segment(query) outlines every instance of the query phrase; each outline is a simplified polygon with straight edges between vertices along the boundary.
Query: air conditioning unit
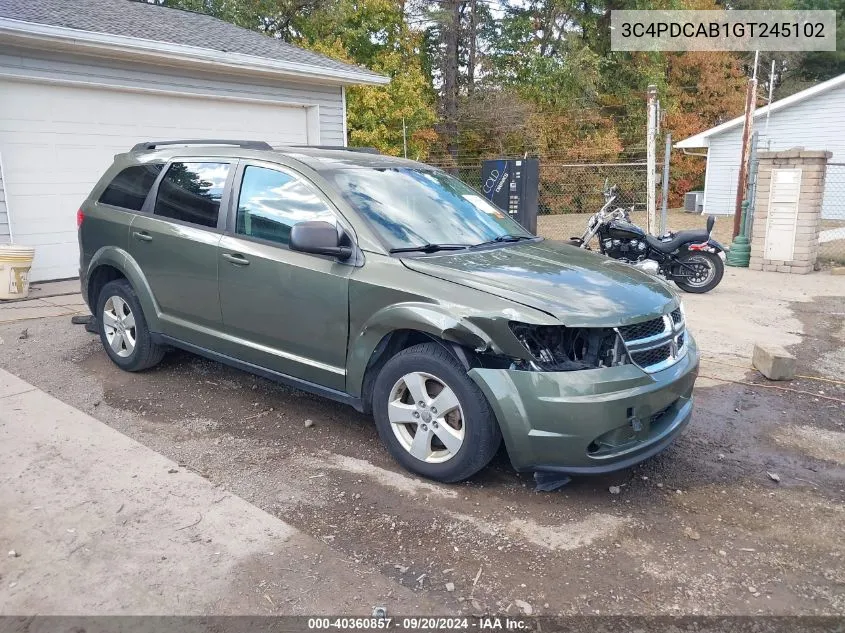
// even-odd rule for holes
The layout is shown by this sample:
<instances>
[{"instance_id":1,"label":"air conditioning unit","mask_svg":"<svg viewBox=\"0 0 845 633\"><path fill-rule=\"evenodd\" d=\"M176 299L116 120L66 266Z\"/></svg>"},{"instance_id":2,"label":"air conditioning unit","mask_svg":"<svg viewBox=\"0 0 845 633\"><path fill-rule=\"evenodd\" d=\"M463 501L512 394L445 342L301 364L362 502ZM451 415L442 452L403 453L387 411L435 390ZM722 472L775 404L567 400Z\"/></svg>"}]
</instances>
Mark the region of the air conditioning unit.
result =
<instances>
[{"instance_id":1,"label":"air conditioning unit","mask_svg":"<svg viewBox=\"0 0 845 633\"><path fill-rule=\"evenodd\" d=\"M684 210L689 213L703 213L703 205L704 191L692 191L685 194L684 199Z\"/></svg>"}]
</instances>

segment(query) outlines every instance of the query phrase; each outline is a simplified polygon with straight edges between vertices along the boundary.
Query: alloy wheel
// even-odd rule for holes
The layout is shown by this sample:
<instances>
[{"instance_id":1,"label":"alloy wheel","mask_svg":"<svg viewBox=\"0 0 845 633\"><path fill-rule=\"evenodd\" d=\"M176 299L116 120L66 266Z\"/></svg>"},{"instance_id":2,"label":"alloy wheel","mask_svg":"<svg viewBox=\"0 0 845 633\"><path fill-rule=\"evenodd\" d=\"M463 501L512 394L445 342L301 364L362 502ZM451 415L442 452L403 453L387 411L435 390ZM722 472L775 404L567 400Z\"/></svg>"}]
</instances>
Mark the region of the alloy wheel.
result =
<instances>
[{"instance_id":1,"label":"alloy wheel","mask_svg":"<svg viewBox=\"0 0 845 633\"><path fill-rule=\"evenodd\" d=\"M128 303L119 296L115 295L108 298L104 305L102 319L106 340L114 353L123 358L129 357L134 351L136 344L136 333L135 318Z\"/></svg>"},{"instance_id":2,"label":"alloy wheel","mask_svg":"<svg viewBox=\"0 0 845 633\"><path fill-rule=\"evenodd\" d=\"M401 377L393 386L388 404L388 417L394 434L402 447L415 458L427 463L444 463L455 456L463 444L465 436L464 414L455 392L442 380L431 374L420 372L412 372Z\"/></svg>"},{"instance_id":3,"label":"alloy wheel","mask_svg":"<svg viewBox=\"0 0 845 633\"><path fill-rule=\"evenodd\" d=\"M693 270L692 274L685 280L688 285L695 287L703 287L710 283L714 278L716 273L715 268L707 258L700 255L693 255L685 260L685 265Z\"/></svg>"}]
</instances>

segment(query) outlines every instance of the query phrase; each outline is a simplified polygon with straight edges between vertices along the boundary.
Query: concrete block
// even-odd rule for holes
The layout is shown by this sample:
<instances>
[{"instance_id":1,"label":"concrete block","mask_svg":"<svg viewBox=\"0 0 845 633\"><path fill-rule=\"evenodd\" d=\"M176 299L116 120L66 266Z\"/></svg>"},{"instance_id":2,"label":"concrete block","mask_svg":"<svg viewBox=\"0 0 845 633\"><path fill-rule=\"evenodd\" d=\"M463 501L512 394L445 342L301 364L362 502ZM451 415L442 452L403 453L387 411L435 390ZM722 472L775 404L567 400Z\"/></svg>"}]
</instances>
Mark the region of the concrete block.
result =
<instances>
[{"instance_id":1,"label":"concrete block","mask_svg":"<svg viewBox=\"0 0 845 633\"><path fill-rule=\"evenodd\" d=\"M790 354L783 347L766 343L757 343L754 347L752 358L752 364L757 369L766 377L771 380L791 380L795 374L796 358Z\"/></svg>"},{"instance_id":2,"label":"concrete block","mask_svg":"<svg viewBox=\"0 0 845 633\"><path fill-rule=\"evenodd\" d=\"M833 267L831 270L831 274L834 275L838 275L845 276L845 267L839 266L837 267Z\"/></svg>"}]
</instances>

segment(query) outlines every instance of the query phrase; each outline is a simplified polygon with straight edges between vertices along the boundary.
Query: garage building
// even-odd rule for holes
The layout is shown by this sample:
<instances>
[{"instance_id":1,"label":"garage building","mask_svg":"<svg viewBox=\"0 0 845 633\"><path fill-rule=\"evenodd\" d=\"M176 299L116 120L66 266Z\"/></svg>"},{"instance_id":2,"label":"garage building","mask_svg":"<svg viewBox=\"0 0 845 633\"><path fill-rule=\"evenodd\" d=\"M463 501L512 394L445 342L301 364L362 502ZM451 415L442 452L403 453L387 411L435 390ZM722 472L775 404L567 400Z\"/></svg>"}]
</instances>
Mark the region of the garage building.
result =
<instances>
[{"instance_id":1,"label":"garage building","mask_svg":"<svg viewBox=\"0 0 845 633\"><path fill-rule=\"evenodd\" d=\"M273 144L346 145L345 86L356 84L386 84L389 79L360 67L339 62L205 15L129 0L5 0L0 3L0 243L12 241L37 248L31 279L37 281L74 277L79 273L75 218L78 207L116 154L127 151L139 141L193 138L258 139Z\"/></svg>"},{"instance_id":2,"label":"garage building","mask_svg":"<svg viewBox=\"0 0 845 633\"><path fill-rule=\"evenodd\" d=\"M758 134L757 151L781 151L801 147L808 150L826 150L832 153L825 188L822 214L825 219L845 219L845 210L841 208L842 193L845 181L845 78L843 74L755 110L754 129ZM709 214L734 214L736 206L736 190L741 159L744 116L740 116L674 144L674 148L701 155L706 150L706 171L703 204L703 212Z\"/></svg>"}]
</instances>

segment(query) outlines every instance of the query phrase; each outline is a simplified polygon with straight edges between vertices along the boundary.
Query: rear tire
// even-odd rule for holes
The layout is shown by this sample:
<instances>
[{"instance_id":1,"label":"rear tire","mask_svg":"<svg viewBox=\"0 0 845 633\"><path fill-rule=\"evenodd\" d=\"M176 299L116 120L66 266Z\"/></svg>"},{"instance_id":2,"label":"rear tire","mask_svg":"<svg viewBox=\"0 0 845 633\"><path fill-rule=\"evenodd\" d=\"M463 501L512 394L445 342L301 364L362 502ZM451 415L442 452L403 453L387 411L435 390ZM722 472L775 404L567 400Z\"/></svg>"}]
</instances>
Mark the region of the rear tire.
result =
<instances>
[{"instance_id":1,"label":"rear tire","mask_svg":"<svg viewBox=\"0 0 845 633\"><path fill-rule=\"evenodd\" d=\"M417 345L402 351L387 361L378 374L373 388L373 411L379 436L393 457L405 468L424 477L443 482L457 482L469 478L487 465L498 450L502 437L496 418L484 395L454 356L440 344L432 342Z\"/></svg>"},{"instance_id":2,"label":"rear tire","mask_svg":"<svg viewBox=\"0 0 845 633\"><path fill-rule=\"evenodd\" d=\"M689 251L679 255L679 259L686 264L694 267L701 273L698 278L692 280L686 277L673 279L680 289L690 293L706 293L713 289L721 282L724 272L724 264L718 253L712 253L704 251ZM687 270L683 269L684 274L689 274Z\"/></svg>"},{"instance_id":3,"label":"rear tire","mask_svg":"<svg viewBox=\"0 0 845 633\"><path fill-rule=\"evenodd\" d=\"M153 342L139 301L130 283L125 278L108 282L102 289L97 299L96 312L98 333L104 348L111 360L123 370L132 372L141 371L157 365L162 359L166 348Z\"/></svg>"}]
</instances>

